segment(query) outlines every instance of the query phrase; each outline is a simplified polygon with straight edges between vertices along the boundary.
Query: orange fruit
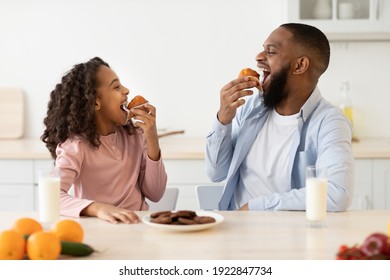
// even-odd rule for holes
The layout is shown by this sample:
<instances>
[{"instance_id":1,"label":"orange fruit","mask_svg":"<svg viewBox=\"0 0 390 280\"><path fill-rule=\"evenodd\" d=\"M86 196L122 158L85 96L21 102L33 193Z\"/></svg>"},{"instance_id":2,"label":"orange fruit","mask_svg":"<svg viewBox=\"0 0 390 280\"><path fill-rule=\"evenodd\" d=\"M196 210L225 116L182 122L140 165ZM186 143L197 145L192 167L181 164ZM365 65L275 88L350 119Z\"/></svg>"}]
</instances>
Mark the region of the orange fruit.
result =
<instances>
[{"instance_id":1,"label":"orange fruit","mask_svg":"<svg viewBox=\"0 0 390 280\"><path fill-rule=\"evenodd\" d=\"M13 230L6 230L0 233L0 260L20 260L24 258L25 252L25 240L22 234L19 233Z\"/></svg>"},{"instance_id":2,"label":"orange fruit","mask_svg":"<svg viewBox=\"0 0 390 280\"><path fill-rule=\"evenodd\" d=\"M84 233L82 226L76 221L68 219L64 219L66 220L61 220L57 222L54 226L51 231L57 235L60 240L65 241L77 242L81 242L83 241Z\"/></svg>"},{"instance_id":3,"label":"orange fruit","mask_svg":"<svg viewBox=\"0 0 390 280\"><path fill-rule=\"evenodd\" d=\"M18 232L23 235L29 235L33 233L38 231L42 231L43 229L42 225L36 220L32 218L26 217L22 218L20 218L16 220L12 228L14 230Z\"/></svg>"},{"instance_id":4,"label":"orange fruit","mask_svg":"<svg viewBox=\"0 0 390 280\"><path fill-rule=\"evenodd\" d=\"M30 260L53 260L57 259L60 254L61 250L61 243L58 237L54 234L50 232L43 231L39 231L30 235L27 241L27 254Z\"/></svg>"}]
</instances>

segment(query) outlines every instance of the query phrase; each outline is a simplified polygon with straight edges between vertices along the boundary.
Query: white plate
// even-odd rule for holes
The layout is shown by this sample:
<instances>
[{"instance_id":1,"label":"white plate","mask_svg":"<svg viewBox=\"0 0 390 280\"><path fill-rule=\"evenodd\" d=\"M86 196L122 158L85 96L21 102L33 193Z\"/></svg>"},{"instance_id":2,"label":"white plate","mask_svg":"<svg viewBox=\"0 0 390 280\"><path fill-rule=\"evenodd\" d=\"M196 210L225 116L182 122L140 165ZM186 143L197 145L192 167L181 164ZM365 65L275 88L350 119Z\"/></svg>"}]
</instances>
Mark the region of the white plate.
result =
<instances>
[{"instance_id":1,"label":"white plate","mask_svg":"<svg viewBox=\"0 0 390 280\"><path fill-rule=\"evenodd\" d=\"M202 224L196 225L176 225L162 224L152 223L149 215L145 215L142 219L143 222L147 225L153 227L157 229L172 231L185 232L194 231L198 231L210 228L215 226L223 221L224 217L221 215L217 213L206 211L196 211L197 216L207 216L212 217L217 221L213 223Z\"/></svg>"}]
</instances>

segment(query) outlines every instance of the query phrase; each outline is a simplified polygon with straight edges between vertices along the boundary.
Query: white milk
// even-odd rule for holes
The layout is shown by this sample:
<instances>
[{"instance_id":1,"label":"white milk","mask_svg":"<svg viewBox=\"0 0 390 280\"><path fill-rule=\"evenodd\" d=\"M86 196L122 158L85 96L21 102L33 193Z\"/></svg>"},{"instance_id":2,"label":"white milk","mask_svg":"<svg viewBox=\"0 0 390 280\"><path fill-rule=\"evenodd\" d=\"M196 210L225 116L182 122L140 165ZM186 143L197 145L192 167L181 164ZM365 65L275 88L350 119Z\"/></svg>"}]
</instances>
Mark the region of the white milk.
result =
<instances>
[{"instance_id":1,"label":"white milk","mask_svg":"<svg viewBox=\"0 0 390 280\"><path fill-rule=\"evenodd\" d=\"M306 216L309 221L322 221L326 219L326 214L327 208L326 204L327 198L327 178L306 178Z\"/></svg>"},{"instance_id":2,"label":"white milk","mask_svg":"<svg viewBox=\"0 0 390 280\"><path fill-rule=\"evenodd\" d=\"M39 215L41 223L51 223L59 219L60 205L60 177L39 177Z\"/></svg>"}]
</instances>

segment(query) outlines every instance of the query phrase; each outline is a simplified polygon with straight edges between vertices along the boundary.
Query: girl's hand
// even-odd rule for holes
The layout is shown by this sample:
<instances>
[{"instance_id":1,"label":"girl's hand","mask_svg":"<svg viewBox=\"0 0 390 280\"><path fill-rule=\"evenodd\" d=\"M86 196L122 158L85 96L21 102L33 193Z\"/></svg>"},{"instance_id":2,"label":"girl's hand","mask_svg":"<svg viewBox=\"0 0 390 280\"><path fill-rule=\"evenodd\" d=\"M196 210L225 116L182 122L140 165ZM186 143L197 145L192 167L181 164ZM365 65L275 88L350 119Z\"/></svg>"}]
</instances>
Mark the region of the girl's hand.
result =
<instances>
[{"instance_id":1,"label":"girl's hand","mask_svg":"<svg viewBox=\"0 0 390 280\"><path fill-rule=\"evenodd\" d=\"M156 109L153 105L145 104L143 108L136 108L131 109L132 115L133 113L136 120L140 120L140 122L136 122L135 125L142 129L147 145L147 150L149 158L156 161L160 159L160 150L157 131L156 120Z\"/></svg>"},{"instance_id":2,"label":"girl's hand","mask_svg":"<svg viewBox=\"0 0 390 280\"><path fill-rule=\"evenodd\" d=\"M97 217L103 220L116 224L119 222L122 222L128 224L141 222L140 221L139 217L132 211L107 204L97 202L93 202L93 203L86 207L81 213L83 215Z\"/></svg>"}]
</instances>

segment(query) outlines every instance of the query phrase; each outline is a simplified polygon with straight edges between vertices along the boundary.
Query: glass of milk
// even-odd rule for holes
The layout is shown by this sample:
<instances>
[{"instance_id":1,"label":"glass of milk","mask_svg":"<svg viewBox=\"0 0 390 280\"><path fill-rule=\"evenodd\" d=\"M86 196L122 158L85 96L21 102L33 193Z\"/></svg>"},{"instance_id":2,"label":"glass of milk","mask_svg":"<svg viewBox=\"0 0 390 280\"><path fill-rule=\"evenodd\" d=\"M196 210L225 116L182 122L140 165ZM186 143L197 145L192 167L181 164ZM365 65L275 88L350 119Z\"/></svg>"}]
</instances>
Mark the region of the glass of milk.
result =
<instances>
[{"instance_id":1,"label":"glass of milk","mask_svg":"<svg viewBox=\"0 0 390 280\"><path fill-rule=\"evenodd\" d=\"M326 167L322 168L314 166L308 166L306 169L306 218L310 227L320 228L325 227L325 223L327 210L327 172Z\"/></svg>"},{"instance_id":2,"label":"glass of milk","mask_svg":"<svg viewBox=\"0 0 390 280\"><path fill-rule=\"evenodd\" d=\"M60 207L60 169L56 167L50 167L52 168L40 169L38 171L38 176L39 180L38 182L39 214L39 218L42 223L48 225L48 226L59 219Z\"/></svg>"}]
</instances>

